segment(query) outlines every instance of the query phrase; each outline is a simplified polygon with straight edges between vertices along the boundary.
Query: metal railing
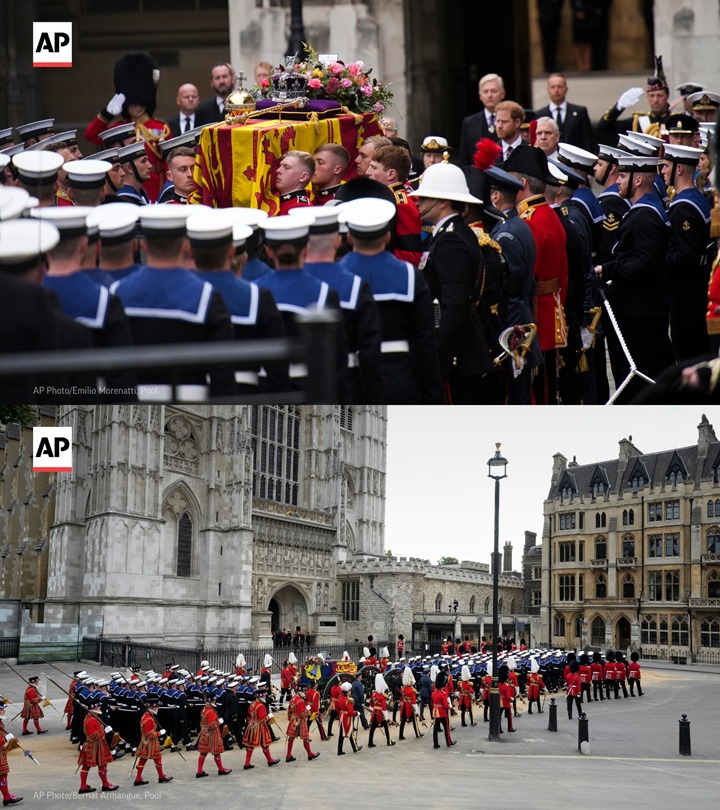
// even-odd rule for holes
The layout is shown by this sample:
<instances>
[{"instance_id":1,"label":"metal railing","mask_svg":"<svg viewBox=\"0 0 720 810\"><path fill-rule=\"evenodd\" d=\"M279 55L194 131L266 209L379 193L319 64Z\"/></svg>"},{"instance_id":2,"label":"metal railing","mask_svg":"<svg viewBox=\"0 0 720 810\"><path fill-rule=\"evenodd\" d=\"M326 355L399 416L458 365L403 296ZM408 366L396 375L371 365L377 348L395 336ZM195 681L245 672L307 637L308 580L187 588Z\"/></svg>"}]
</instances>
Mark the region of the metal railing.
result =
<instances>
[{"instance_id":1,"label":"metal railing","mask_svg":"<svg viewBox=\"0 0 720 810\"><path fill-rule=\"evenodd\" d=\"M0 637L0 658L17 658L19 654L20 641L20 637Z\"/></svg>"},{"instance_id":2,"label":"metal railing","mask_svg":"<svg viewBox=\"0 0 720 810\"><path fill-rule=\"evenodd\" d=\"M42 375L62 379L66 374L91 373L105 377L111 372L161 370L164 377L169 372L179 373L196 369L203 370L220 366L232 369L242 364L278 361L302 362L308 366L307 390L228 398L233 402L294 403L332 403L337 401L336 370L336 332L339 322L337 314L329 310L297 315L303 331L301 339L286 338L269 340L216 342L146 346L134 346L0 355L0 392L3 387L3 379L32 378L43 379ZM36 396L36 402L74 401L65 397L62 389L47 392L47 397ZM176 387L181 383L171 382L174 402ZM96 393L102 397L102 388Z\"/></svg>"}]
</instances>

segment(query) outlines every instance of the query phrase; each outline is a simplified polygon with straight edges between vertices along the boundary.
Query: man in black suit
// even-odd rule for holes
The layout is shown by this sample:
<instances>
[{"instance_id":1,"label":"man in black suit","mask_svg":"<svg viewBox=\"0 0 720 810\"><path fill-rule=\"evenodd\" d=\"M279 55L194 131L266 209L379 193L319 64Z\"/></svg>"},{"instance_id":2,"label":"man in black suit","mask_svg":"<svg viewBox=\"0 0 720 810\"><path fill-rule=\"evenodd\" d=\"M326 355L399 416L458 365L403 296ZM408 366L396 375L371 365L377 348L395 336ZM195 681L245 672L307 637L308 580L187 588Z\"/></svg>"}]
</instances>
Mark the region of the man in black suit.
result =
<instances>
[{"instance_id":1,"label":"man in black suit","mask_svg":"<svg viewBox=\"0 0 720 810\"><path fill-rule=\"evenodd\" d=\"M197 87L189 83L179 86L176 101L176 103L179 109L179 113L168 121L169 126L173 137L177 137L181 134L192 129L196 126L196 115L199 104L199 93Z\"/></svg>"},{"instance_id":2,"label":"man in black suit","mask_svg":"<svg viewBox=\"0 0 720 810\"><path fill-rule=\"evenodd\" d=\"M594 139L592 127L586 107L569 103L566 99L568 87L565 77L559 73L554 73L548 79L547 90L550 100L549 104L535 112L536 118L547 116L556 121L560 130L560 141L572 144L588 151L594 151Z\"/></svg>"},{"instance_id":3,"label":"man in black suit","mask_svg":"<svg viewBox=\"0 0 720 810\"><path fill-rule=\"evenodd\" d=\"M487 74L479 80L479 98L483 106L483 110L463 119L458 157L458 162L460 166L472 165L473 157L476 143L483 138L488 137L498 141L495 126L495 106L505 98L505 90L503 80L498 74Z\"/></svg>"},{"instance_id":4,"label":"man in black suit","mask_svg":"<svg viewBox=\"0 0 720 810\"><path fill-rule=\"evenodd\" d=\"M210 84L215 93L214 97L200 104L196 111L195 126L211 124L222 121L225 113L224 108L225 101L235 88L236 78L233 66L229 63L217 63L211 69Z\"/></svg>"}]
</instances>

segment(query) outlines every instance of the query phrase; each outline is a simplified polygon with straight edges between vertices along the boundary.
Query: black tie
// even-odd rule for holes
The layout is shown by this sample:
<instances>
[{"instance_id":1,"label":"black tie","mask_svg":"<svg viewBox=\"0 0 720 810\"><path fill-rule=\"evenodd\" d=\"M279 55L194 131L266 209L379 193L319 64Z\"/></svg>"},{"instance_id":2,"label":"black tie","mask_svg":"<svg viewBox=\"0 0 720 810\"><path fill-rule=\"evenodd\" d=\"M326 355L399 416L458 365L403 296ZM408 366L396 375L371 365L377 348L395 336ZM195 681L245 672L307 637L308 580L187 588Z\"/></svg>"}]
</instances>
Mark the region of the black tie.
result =
<instances>
[{"instance_id":1,"label":"black tie","mask_svg":"<svg viewBox=\"0 0 720 810\"><path fill-rule=\"evenodd\" d=\"M556 107L556 122L559 128L560 126L561 128L563 121L562 116L562 112L560 107Z\"/></svg>"},{"instance_id":2,"label":"black tie","mask_svg":"<svg viewBox=\"0 0 720 810\"><path fill-rule=\"evenodd\" d=\"M185 115L183 123L183 128L182 132L184 133L187 132L190 126L190 119L187 115L186 117Z\"/></svg>"}]
</instances>

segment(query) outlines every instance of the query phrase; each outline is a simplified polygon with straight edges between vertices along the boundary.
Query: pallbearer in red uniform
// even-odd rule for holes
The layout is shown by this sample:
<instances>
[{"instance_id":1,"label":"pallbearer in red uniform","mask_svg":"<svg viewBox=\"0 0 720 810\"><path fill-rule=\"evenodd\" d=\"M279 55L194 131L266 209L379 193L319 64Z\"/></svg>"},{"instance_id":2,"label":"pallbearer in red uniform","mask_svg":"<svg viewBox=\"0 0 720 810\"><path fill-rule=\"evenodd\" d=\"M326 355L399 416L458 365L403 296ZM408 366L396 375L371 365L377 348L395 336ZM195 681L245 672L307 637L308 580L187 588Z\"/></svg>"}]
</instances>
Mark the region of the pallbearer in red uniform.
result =
<instances>
[{"instance_id":1,"label":"pallbearer in red uniform","mask_svg":"<svg viewBox=\"0 0 720 810\"><path fill-rule=\"evenodd\" d=\"M394 745L396 741L391 741L390 736L388 720L387 697L388 688L386 683L382 674L378 673L375 678L375 689L372 694L370 700L371 718L368 747L375 747L373 740L375 729L379 727L384 729L388 746Z\"/></svg>"},{"instance_id":2,"label":"pallbearer in red uniform","mask_svg":"<svg viewBox=\"0 0 720 810\"><path fill-rule=\"evenodd\" d=\"M0 792L3 798L3 805L8 806L22 801L22 797L13 794L9 791L8 782L9 766L7 756L7 750L9 745L15 737L11 732L6 731L3 724L6 710L4 698L0 697Z\"/></svg>"},{"instance_id":3,"label":"pallbearer in red uniform","mask_svg":"<svg viewBox=\"0 0 720 810\"><path fill-rule=\"evenodd\" d=\"M315 206L322 206L334 199L336 193L340 187L342 179L349 164L349 155L346 149L340 144L328 143L317 148L314 154L315 162L315 171L312 177L312 181L315 192L314 202Z\"/></svg>"},{"instance_id":4,"label":"pallbearer in red uniform","mask_svg":"<svg viewBox=\"0 0 720 810\"><path fill-rule=\"evenodd\" d=\"M162 752L158 738L166 731L160 728L156 718L159 705L159 698L154 695L148 695L145 701L147 709L140 721L141 740L136 752L137 766L137 772L134 785L139 786L148 784L147 780L142 780L143 770L148 759L152 759L156 768L159 783L166 783L172 781L173 777L164 773L162 763Z\"/></svg>"},{"instance_id":5,"label":"pallbearer in red uniform","mask_svg":"<svg viewBox=\"0 0 720 810\"><path fill-rule=\"evenodd\" d=\"M415 687L415 679L412 670L408 665L403 670L402 680L403 686L401 692L400 722L399 737L400 741L404 739L404 730L406 722L411 722L414 730L416 737L420 737L417 721L418 708L417 701L417 691Z\"/></svg>"},{"instance_id":6,"label":"pallbearer in red uniform","mask_svg":"<svg viewBox=\"0 0 720 810\"><path fill-rule=\"evenodd\" d=\"M536 658L531 659L531 672L528 674L526 684L527 684L528 702L529 706L528 711L528 715L533 713L532 705L535 701L537 703L538 713L542 713L542 709L540 701L540 694L545 691L545 685L539 670L539 665Z\"/></svg>"},{"instance_id":7,"label":"pallbearer in red uniform","mask_svg":"<svg viewBox=\"0 0 720 810\"><path fill-rule=\"evenodd\" d=\"M461 671L461 678L459 686L460 698L458 703L461 714L461 719L463 727L467 725L465 717L466 713L469 713L470 724L475 725L472 710L472 702L474 695L474 687L471 680L470 671L468 665L463 665Z\"/></svg>"},{"instance_id":8,"label":"pallbearer in red uniform","mask_svg":"<svg viewBox=\"0 0 720 810\"><path fill-rule=\"evenodd\" d=\"M280 760L271 756L269 749L272 739L269 727L270 718L264 701L267 699L267 692L263 689L256 689L253 701L249 708L247 727L243 739L243 745L246 749L246 758L244 766L245 771L255 767L250 763L255 747L260 747L270 767L280 762Z\"/></svg>"},{"instance_id":9,"label":"pallbearer in red uniform","mask_svg":"<svg viewBox=\"0 0 720 810\"><path fill-rule=\"evenodd\" d=\"M446 743L448 747L455 745L455 741L451 740L448 715L448 710L450 706L450 700L445 690L446 682L444 673L439 673L436 678L435 683L435 687L431 696L432 716L434 721L433 732L433 741L435 749L440 748L438 737L441 728L443 729Z\"/></svg>"},{"instance_id":10,"label":"pallbearer in red uniform","mask_svg":"<svg viewBox=\"0 0 720 810\"><path fill-rule=\"evenodd\" d=\"M39 720L44 717L41 704L43 703L44 698L38 690L39 676L34 676L28 679L28 685L24 695L24 702L21 714L23 721L23 735L29 735L34 732L28 730L28 722L32 720L38 734L46 733L47 729L41 728Z\"/></svg>"},{"instance_id":11,"label":"pallbearer in red uniform","mask_svg":"<svg viewBox=\"0 0 720 810\"><path fill-rule=\"evenodd\" d=\"M98 702L88 703L84 726L85 739L78 757L78 762L80 769L81 784L78 793L83 794L93 792L97 789L87 785L88 775L91 768L97 767L99 776L101 780L103 792L116 790L118 786L113 784L108 780L107 771L107 765L114 760L105 736L112 731L112 727L105 725L101 717L102 705Z\"/></svg>"},{"instance_id":12,"label":"pallbearer in red uniform","mask_svg":"<svg viewBox=\"0 0 720 810\"><path fill-rule=\"evenodd\" d=\"M357 713L355 709L353 699L350 695L352 687L350 683L346 681L341 685L341 693L337 700L337 708L339 720L338 747L337 751L338 755L344 755L343 744L345 737L349 738L353 752L356 753L363 748L357 744L353 731L353 723Z\"/></svg>"},{"instance_id":13,"label":"pallbearer in red uniform","mask_svg":"<svg viewBox=\"0 0 720 810\"><path fill-rule=\"evenodd\" d=\"M200 734L197 745L199 753L198 766L196 778L201 778L208 775L203 768L207 754L212 754L218 769L218 775L228 775L232 770L224 767L221 758L224 748L221 730L223 718L219 717L215 707L214 695L208 694L206 698L206 703L200 714Z\"/></svg>"},{"instance_id":14,"label":"pallbearer in red uniform","mask_svg":"<svg viewBox=\"0 0 720 810\"><path fill-rule=\"evenodd\" d=\"M312 752L310 744L310 734L308 724L308 719L311 713L311 706L307 701L304 689L300 688L295 696L290 699L288 707L287 747L286 762L292 762L296 759L292 754L292 750L295 739L299 737L303 740L303 745L308 756L308 760L312 760L320 756L320 752Z\"/></svg>"},{"instance_id":15,"label":"pallbearer in red uniform","mask_svg":"<svg viewBox=\"0 0 720 810\"><path fill-rule=\"evenodd\" d=\"M276 170L275 179L275 189L279 197L280 206L278 215L286 215L292 208L304 206L312 206L307 187L315 171L315 159L311 154L297 150L291 150L284 155Z\"/></svg>"}]
</instances>

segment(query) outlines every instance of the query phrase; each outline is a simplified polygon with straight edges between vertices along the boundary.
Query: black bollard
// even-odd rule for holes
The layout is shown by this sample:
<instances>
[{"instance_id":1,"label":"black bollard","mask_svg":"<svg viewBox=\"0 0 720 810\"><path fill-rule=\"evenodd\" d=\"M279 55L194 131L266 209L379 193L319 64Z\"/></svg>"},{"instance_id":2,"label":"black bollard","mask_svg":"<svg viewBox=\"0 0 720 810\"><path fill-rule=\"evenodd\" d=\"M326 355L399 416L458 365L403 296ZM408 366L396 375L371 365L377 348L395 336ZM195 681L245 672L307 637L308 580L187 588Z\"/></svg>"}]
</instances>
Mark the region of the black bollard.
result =
<instances>
[{"instance_id":1,"label":"black bollard","mask_svg":"<svg viewBox=\"0 0 720 810\"><path fill-rule=\"evenodd\" d=\"M687 715L683 714L682 718L679 722L679 754L685 756L691 756L690 722L687 718Z\"/></svg>"},{"instance_id":2,"label":"black bollard","mask_svg":"<svg viewBox=\"0 0 720 810\"><path fill-rule=\"evenodd\" d=\"M551 698L550 704L548 730L550 731L557 732L557 706L554 698Z\"/></svg>"},{"instance_id":3,"label":"black bollard","mask_svg":"<svg viewBox=\"0 0 720 810\"><path fill-rule=\"evenodd\" d=\"M578 728L578 750L581 750L581 746L582 742L589 742L589 722L586 713L581 713L579 717Z\"/></svg>"}]
</instances>

